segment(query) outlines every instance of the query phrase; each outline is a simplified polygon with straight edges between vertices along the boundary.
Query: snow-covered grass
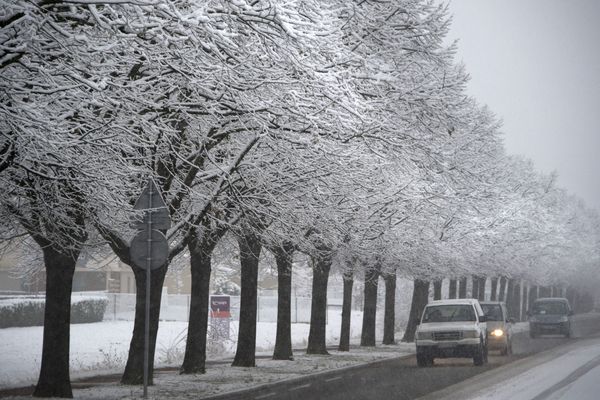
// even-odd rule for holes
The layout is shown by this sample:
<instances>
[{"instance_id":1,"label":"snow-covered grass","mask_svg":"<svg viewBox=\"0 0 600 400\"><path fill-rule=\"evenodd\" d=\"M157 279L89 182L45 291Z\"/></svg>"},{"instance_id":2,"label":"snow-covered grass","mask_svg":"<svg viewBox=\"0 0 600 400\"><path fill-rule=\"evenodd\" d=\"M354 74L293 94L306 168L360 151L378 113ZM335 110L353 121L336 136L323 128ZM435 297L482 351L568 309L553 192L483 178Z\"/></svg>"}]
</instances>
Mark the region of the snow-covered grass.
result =
<instances>
[{"instance_id":1,"label":"snow-covered grass","mask_svg":"<svg viewBox=\"0 0 600 400\"><path fill-rule=\"evenodd\" d=\"M349 352L330 351L330 355L315 355L295 354L293 361L276 361L268 359L258 359L256 367L250 368L231 367L227 364L213 365L208 368L206 374L192 375L180 375L175 372L160 373L155 375L154 386L149 388L149 399L196 399L232 391L245 389L280 380L296 378L320 372L357 365L393 357L409 354L414 351L414 344L404 344L389 346L380 346L376 348L369 348L353 349ZM80 399L119 399L140 398L142 394L142 388L113 384L84 389L74 390L74 397Z\"/></svg>"},{"instance_id":2,"label":"snow-covered grass","mask_svg":"<svg viewBox=\"0 0 600 400\"><path fill-rule=\"evenodd\" d=\"M132 333L133 321L106 321L101 323L79 324L71 324L70 359L72 379L93 375L119 373L123 370ZM42 345L43 327L0 328L0 388L9 388L35 384L39 373ZM160 321L155 358L156 367L180 365L185 347L185 338L188 322ZM274 346L276 331L276 324L262 322L257 324L257 354L270 354ZM231 322L231 340L222 342L220 346L212 346L209 339L209 360L227 358L235 352L238 327L237 322ZM295 348L306 347L310 324L292 324L292 341ZM327 339L329 343L335 343L339 340L340 318L338 313L330 313L327 328ZM352 317L351 336L355 337L359 336L362 322L362 312L354 311Z\"/></svg>"}]
</instances>

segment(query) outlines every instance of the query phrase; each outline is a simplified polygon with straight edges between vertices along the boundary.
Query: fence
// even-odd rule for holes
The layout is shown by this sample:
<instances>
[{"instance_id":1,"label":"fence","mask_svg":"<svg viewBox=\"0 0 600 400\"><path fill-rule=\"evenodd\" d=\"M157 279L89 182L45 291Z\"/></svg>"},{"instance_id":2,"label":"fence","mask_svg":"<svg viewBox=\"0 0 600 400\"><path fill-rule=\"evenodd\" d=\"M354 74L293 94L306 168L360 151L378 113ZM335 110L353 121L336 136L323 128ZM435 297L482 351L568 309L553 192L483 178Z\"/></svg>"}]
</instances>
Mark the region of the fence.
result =
<instances>
[{"instance_id":1,"label":"fence","mask_svg":"<svg viewBox=\"0 0 600 400\"><path fill-rule=\"evenodd\" d=\"M135 313L136 295L127 293L105 293L108 300L108 304L105 313L104 320L134 320ZM163 294L161 304L160 319L174 321L188 321L189 315L190 295ZM258 296L257 301L257 322L277 322L277 296ZM311 297L297 297L295 296L291 298L291 319L292 323L310 323ZM231 296L231 317L234 321L239 319L240 296ZM341 313L340 301L333 299L329 301L328 310L331 311L339 309Z\"/></svg>"}]
</instances>

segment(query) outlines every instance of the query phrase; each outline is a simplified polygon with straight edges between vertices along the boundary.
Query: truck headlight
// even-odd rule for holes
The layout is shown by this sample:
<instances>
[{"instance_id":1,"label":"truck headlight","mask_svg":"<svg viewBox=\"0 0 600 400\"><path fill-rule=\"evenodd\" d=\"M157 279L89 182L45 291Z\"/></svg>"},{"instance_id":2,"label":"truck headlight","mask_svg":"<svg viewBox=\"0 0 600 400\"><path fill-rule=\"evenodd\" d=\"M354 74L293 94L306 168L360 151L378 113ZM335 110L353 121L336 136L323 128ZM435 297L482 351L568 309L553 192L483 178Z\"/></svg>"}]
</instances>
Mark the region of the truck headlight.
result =
<instances>
[{"instance_id":1,"label":"truck headlight","mask_svg":"<svg viewBox=\"0 0 600 400\"><path fill-rule=\"evenodd\" d=\"M470 330L466 331L463 331L463 338L475 338L479 337L479 335L478 331L474 330Z\"/></svg>"},{"instance_id":2,"label":"truck headlight","mask_svg":"<svg viewBox=\"0 0 600 400\"><path fill-rule=\"evenodd\" d=\"M504 331L501 329L495 329L489 334L492 336L496 337L500 337L504 335Z\"/></svg>"},{"instance_id":3,"label":"truck headlight","mask_svg":"<svg viewBox=\"0 0 600 400\"><path fill-rule=\"evenodd\" d=\"M416 337L417 335L417 339L422 340L431 340L432 338L432 333L430 332L417 332Z\"/></svg>"}]
</instances>

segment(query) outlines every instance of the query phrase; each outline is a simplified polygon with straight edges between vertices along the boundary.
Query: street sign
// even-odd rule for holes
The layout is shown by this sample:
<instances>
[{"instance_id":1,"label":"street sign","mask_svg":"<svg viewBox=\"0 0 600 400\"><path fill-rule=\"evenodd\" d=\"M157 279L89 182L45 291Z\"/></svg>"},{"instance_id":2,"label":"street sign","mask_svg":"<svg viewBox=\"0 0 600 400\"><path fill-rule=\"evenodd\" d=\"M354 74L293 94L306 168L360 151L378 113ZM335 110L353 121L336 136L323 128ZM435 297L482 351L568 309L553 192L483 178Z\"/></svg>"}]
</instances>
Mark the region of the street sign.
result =
<instances>
[{"instance_id":1,"label":"street sign","mask_svg":"<svg viewBox=\"0 0 600 400\"><path fill-rule=\"evenodd\" d=\"M216 340L229 339L230 337L230 296L226 295L210 295L210 302L211 330L210 334L212 339Z\"/></svg>"},{"instance_id":2,"label":"street sign","mask_svg":"<svg viewBox=\"0 0 600 400\"><path fill-rule=\"evenodd\" d=\"M142 218L133 219L133 226L138 232L132 240L130 247L130 257L133 264L146 271L144 337L143 382L144 386L143 397L147 399L147 393L149 369L150 301L151 281L151 271L165 265L168 260L169 249L167 240L164 234L157 229L164 230L169 229L171 224L168 211L159 191L152 178L149 178L147 185L134 205L134 210L144 211Z\"/></svg>"},{"instance_id":3,"label":"street sign","mask_svg":"<svg viewBox=\"0 0 600 400\"><path fill-rule=\"evenodd\" d=\"M159 268L165 264L168 258L168 243L165 235L153 228L152 230L143 230L137 233L130 245L130 256L133 263L138 267L142 269L155 269Z\"/></svg>"},{"instance_id":4,"label":"street sign","mask_svg":"<svg viewBox=\"0 0 600 400\"><path fill-rule=\"evenodd\" d=\"M231 314L230 313L230 296L222 295L211 295L210 298L211 318L230 318Z\"/></svg>"},{"instance_id":5,"label":"street sign","mask_svg":"<svg viewBox=\"0 0 600 400\"><path fill-rule=\"evenodd\" d=\"M134 205L134 210L143 211L143 214L136 214L136 216L132 218L132 227L137 230L142 230L147 228L149 222L152 222L152 229L165 230L169 229L171 225L170 216L168 209L156 185L151 178Z\"/></svg>"}]
</instances>

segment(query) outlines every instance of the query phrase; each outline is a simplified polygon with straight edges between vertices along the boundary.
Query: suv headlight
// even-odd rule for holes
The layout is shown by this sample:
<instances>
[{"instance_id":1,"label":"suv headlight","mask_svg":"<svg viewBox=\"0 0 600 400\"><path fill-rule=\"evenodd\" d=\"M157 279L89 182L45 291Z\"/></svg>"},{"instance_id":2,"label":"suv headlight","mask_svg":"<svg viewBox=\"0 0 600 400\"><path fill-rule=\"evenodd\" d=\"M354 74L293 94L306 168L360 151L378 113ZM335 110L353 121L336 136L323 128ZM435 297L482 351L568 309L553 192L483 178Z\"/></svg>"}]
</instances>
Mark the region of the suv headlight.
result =
<instances>
[{"instance_id":1,"label":"suv headlight","mask_svg":"<svg viewBox=\"0 0 600 400\"><path fill-rule=\"evenodd\" d=\"M417 332L417 339L422 340L431 340L433 336L431 332Z\"/></svg>"},{"instance_id":2,"label":"suv headlight","mask_svg":"<svg viewBox=\"0 0 600 400\"><path fill-rule=\"evenodd\" d=\"M498 337L502 337L504 335L504 331L501 329L494 329L494 330L490 332L490 336Z\"/></svg>"},{"instance_id":3,"label":"suv headlight","mask_svg":"<svg viewBox=\"0 0 600 400\"><path fill-rule=\"evenodd\" d=\"M466 331L463 331L463 338L475 338L479 337L479 335L478 331L474 330L470 330Z\"/></svg>"}]
</instances>

